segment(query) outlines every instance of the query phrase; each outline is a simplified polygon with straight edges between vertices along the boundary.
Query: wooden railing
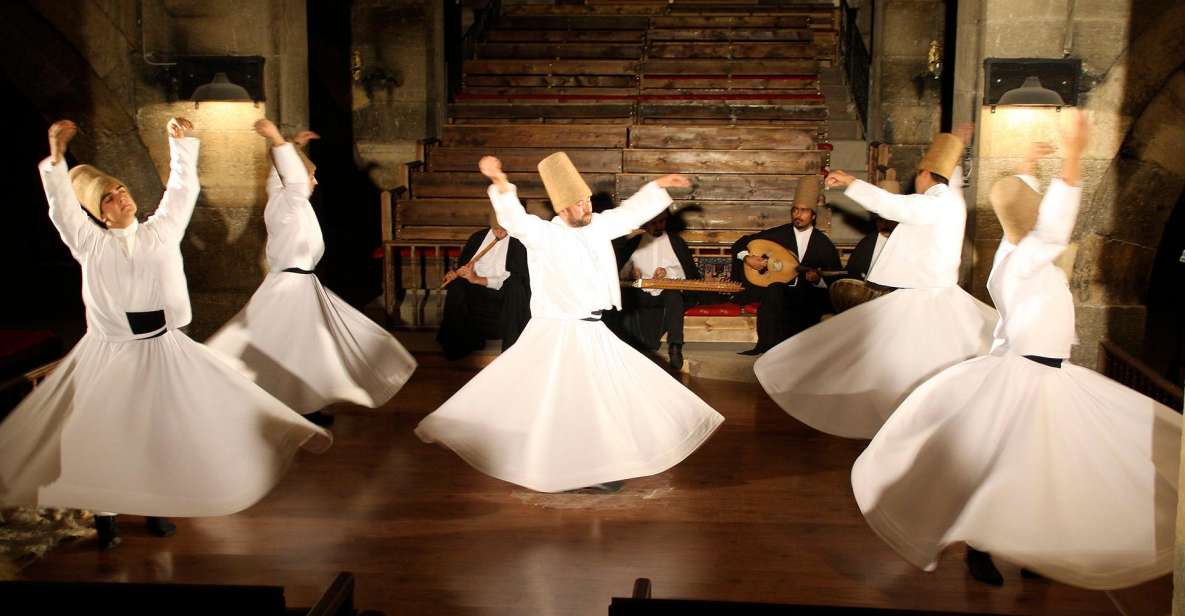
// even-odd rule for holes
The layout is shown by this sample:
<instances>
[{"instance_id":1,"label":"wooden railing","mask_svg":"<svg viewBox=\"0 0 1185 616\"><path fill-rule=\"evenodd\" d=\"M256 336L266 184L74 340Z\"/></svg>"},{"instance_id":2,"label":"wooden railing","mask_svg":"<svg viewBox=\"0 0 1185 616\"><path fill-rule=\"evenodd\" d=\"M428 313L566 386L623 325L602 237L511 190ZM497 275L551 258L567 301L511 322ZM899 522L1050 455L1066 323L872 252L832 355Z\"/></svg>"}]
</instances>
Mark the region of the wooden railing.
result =
<instances>
[{"instance_id":1,"label":"wooden railing","mask_svg":"<svg viewBox=\"0 0 1185 616\"><path fill-rule=\"evenodd\" d=\"M1102 374L1149 397L1170 407L1178 412L1182 411L1183 399L1185 395L1181 386L1172 382L1156 373L1142 361L1127 352L1111 341L1104 340L1099 343L1098 369Z\"/></svg>"},{"instance_id":2,"label":"wooden railing","mask_svg":"<svg viewBox=\"0 0 1185 616\"><path fill-rule=\"evenodd\" d=\"M865 133L867 133L870 81L871 53L865 45L862 34L856 23L857 10L849 7L847 1L843 0L840 7L841 31L840 35L842 60L847 80Z\"/></svg>"}]
</instances>

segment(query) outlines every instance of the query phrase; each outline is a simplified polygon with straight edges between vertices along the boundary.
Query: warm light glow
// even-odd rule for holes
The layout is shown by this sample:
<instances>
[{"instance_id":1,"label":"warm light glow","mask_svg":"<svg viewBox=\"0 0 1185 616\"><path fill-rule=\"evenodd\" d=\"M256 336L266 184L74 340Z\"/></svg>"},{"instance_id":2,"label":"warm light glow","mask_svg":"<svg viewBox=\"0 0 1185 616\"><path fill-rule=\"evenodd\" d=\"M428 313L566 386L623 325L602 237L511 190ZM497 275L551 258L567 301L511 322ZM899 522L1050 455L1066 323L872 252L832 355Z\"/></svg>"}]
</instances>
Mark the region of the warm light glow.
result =
<instances>
[{"instance_id":1,"label":"warm light glow","mask_svg":"<svg viewBox=\"0 0 1185 616\"><path fill-rule=\"evenodd\" d=\"M980 115L981 126L980 135L982 142L979 155L993 158L1010 158L1023 156L1032 142L1041 141L1058 144L1058 124L1063 114L1054 108L1046 107L1000 106L990 113L985 107Z\"/></svg>"}]
</instances>

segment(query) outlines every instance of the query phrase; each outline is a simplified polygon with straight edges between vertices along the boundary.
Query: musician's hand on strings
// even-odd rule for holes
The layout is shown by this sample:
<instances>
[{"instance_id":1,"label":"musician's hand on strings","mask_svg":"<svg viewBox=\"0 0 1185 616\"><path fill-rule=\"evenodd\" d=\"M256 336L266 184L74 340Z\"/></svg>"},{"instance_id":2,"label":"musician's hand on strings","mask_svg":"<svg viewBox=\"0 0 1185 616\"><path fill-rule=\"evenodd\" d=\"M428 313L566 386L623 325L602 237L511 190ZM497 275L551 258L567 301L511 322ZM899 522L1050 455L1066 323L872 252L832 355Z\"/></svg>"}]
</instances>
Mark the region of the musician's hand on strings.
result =
<instances>
[{"instance_id":1,"label":"musician's hand on strings","mask_svg":"<svg viewBox=\"0 0 1185 616\"><path fill-rule=\"evenodd\" d=\"M762 271L766 269L767 265L767 259L764 257L753 255L747 255L744 259L745 266L758 271Z\"/></svg>"},{"instance_id":2,"label":"musician's hand on strings","mask_svg":"<svg viewBox=\"0 0 1185 616\"><path fill-rule=\"evenodd\" d=\"M827 176L825 180L825 184L827 188L845 188L855 181L856 178L842 170L837 169L831 171Z\"/></svg>"},{"instance_id":3,"label":"musician's hand on strings","mask_svg":"<svg viewBox=\"0 0 1185 616\"><path fill-rule=\"evenodd\" d=\"M441 287L446 286L453 281L458 278L458 274L455 270L451 270L445 274L442 280Z\"/></svg>"},{"instance_id":4,"label":"musician's hand on strings","mask_svg":"<svg viewBox=\"0 0 1185 616\"><path fill-rule=\"evenodd\" d=\"M667 275L666 269L662 267L657 267L653 274L653 279L665 279Z\"/></svg>"},{"instance_id":5,"label":"musician's hand on strings","mask_svg":"<svg viewBox=\"0 0 1185 616\"><path fill-rule=\"evenodd\" d=\"M821 279L817 271L812 269L809 269L802 273L807 282L813 284L817 283Z\"/></svg>"},{"instance_id":6,"label":"musician's hand on strings","mask_svg":"<svg viewBox=\"0 0 1185 616\"><path fill-rule=\"evenodd\" d=\"M642 273L640 269L636 267L634 267L631 272L632 278L633 280L642 279Z\"/></svg>"}]
</instances>

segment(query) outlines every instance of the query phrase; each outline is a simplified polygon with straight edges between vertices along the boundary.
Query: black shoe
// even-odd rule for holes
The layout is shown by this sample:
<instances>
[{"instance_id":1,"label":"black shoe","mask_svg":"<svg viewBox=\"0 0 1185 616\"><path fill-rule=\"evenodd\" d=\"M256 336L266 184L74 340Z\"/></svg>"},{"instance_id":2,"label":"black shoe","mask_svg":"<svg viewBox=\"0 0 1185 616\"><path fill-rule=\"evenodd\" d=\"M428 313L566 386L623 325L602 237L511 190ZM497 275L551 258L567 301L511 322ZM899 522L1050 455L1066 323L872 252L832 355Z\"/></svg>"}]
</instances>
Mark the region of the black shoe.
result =
<instances>
[{"instance_id":1,"label":"black shoe","mask_svg":"<svg viewBox=\"0 0 1185 616\"><path fill-rule=\"evenodd\" d=\"M1003 586L1003 577L995 566L989 553L983 552L968 546L965 559L969 572L973 578L983 583L994 586Z\"/></svg>"},{"instance_id":2,"label":"black shoe","mask_svg":"<svg viewBox=\"0 0 1185 616\"><path fill-rule=\"evenodd\" d=\"M749 356L755 356L760 355L765 352L756 347L750 350L742 351L737 353L738 355Z\"/></svg>"},{"instance_id":3,"label":"black shoe","mask_svg":"<svg viewBox=\"0 0 1185 616\"><path fill-rule=\"evenodd\" d=\"M1020 571L1021 576L1025 579L1032 579L1036 580L1045 579L1042 575L1034 571L1030 570L1026 568L1022 568Z\"/></svg>"},{"instance_id":4,"label":"black shoe","mask_svg":"<svg viewBox=\"0 0 1185 616\"><path fill-rule=\"evenodd\" d=\"M677 371L681 370L683 363L682 344L668 344L668 349L669 363L672 369Z\"/></svg>"},{"instance_id":5,"label":"black shoe","mask_svg":"<svg viewBox=\"0 0 1185 616\"><path fill-rule=\"evenodd\" d=\"M304 415L305 418L315 424L322 427L329 427L333 425L334 421L334 417L319 410L308 414Z\"/></svg>"},{"instance_id":6,"label":"black shoe","mask_svg":"<svg viewBox=\"0 0 1185 616\"><path fill-rule=\"evenodd\" d=\"M100 516L96 515L94 519L95 527L97 531L99 545L100 549L105 550L113 548L119 545L122 541L120 535L116 519L114 515L107 516L107 515Z\"/></svg>"},{"instance_id":7,"label":"black shoe","mask_svg":"<svg viewBox=\"0 0 1185 616\"><path fill-rule=\"evenodd\" d=\"M146 526L150 533L158 537L169 537L176 534L176 526L168 518L158 517L146 517Z\"/></svg>"},{"instance_id":8,"label":"black shoe","mask_svg":"<svg viewBox=\"0 0 1185 616\"><path fill-rule=\"evenodd\" d=\"M625 483L625 479L597 484L573 490L567 491L568 493L585 494L597 494L616 493L621 491Z\"/></svg>"}]
</instances>

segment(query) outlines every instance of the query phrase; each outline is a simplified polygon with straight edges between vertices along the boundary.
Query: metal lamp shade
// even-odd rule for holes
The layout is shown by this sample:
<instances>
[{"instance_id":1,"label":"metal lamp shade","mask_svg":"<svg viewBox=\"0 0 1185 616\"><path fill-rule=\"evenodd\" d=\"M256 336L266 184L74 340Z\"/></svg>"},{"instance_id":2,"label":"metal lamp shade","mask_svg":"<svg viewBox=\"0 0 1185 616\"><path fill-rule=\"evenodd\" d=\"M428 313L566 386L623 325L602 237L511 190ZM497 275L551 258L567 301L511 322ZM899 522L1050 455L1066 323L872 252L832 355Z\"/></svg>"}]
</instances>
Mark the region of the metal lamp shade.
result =
<instances>
[{"instance_id":1,"label":"metal lamp shade","mask_svg":"<svg viewBox=\"0 0 1185 616\"><path fill-rule=\"evenodd\" d=\"M1028 76L1021 87L1010 90L1004 93L998 101L997 105L1038 106L1049 106L1060 107L1066 105L1057 92L1043 87L1039 79L1034 76Z\"/></svg>"},{"instance_id":2,"label":"metal lamp shade","mask_svg":"<svg viewBox=\"0 0 1185 616\"><path fill-rule=\"evenodd\" d=\"M215 74L211 82L195 89L191 99L196 102L215 101L252 101L251 97L246 89L230 81L226 73L220 72Z\"/></svg>"}]
</instances>

